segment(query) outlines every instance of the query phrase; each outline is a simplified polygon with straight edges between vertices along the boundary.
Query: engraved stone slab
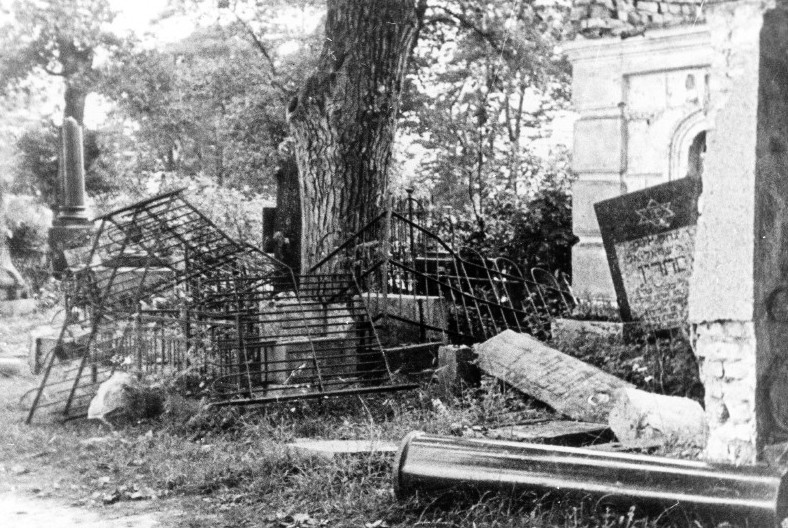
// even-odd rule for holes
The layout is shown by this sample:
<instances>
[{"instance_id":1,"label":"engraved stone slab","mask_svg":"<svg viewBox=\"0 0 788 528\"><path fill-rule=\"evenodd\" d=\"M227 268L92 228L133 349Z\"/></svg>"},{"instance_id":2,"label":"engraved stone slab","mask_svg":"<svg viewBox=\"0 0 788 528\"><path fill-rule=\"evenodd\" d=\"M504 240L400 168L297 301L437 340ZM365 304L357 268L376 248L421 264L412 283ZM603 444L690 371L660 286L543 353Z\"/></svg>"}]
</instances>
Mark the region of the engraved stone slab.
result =
<instances>
[{"instance_id":1,"label":"engraved stone slab","mask_svg":"<svg viewBox=\"0 0 788 528\"><path fill-rule=\"evenodd\" d=\"M700 189L698 180L684 178L597 203L595 208L623 321L639 320L652 328L673 328L682 325L687 319L689 283L692 270L697 214L697 201Z\"/></svg>"},{"instance_id":2,"label":"engraved stone slab","mask_svg":"<svg viewBox=\"0 0 788 528\"><path fill-rule=\"evenodd\" d=\"M612 405L612 396L618 388L633 388L632 385L593 366L549 347L529 335L507 330L476 346L479 367L489 374L508 383L525 394L545 403L557 411L573 419L588 422L606 424Z\"/></svg>"}]
</instances>

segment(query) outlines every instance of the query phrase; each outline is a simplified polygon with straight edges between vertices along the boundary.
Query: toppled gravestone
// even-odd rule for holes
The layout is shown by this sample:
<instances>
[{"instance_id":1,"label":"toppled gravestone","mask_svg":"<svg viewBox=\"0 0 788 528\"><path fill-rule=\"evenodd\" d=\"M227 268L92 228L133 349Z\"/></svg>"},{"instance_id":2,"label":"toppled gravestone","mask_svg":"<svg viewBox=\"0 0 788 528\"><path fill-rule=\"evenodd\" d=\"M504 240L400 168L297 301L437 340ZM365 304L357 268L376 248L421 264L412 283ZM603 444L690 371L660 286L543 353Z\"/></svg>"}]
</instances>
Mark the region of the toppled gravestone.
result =
<instances>
[{"instance_id":1,"label":"toppled gravestone","mask_svg":"<svg viewBox=\"0 0 788 528\"><path fill-rule=\"evenodd\" d=\"M632 388L618 390L614 395L613 403L608 422L610 427L621 442L630 442L642 440L652 440L670 441L682 445L705 446L708 432L704 411L699 402L683 397L659 395Z\"/></svg>"},{"instance_id":2,"label":"toppled gravestone","mask_svg":"<svg viewBox=\"0 0 788 528\"><path fill-rule=\"evenodd\" d=\"M475 350L478 355L478 365L485 372L511 385L522 392L548 405L557 411L576 420L595 423L606 423L613 403L613 395L618 389L635 388L631 384L586 363L547 346L533 337L510 330L506 330L496 336L476 346Z\"/></svg>"},{"instance_id":3,"label":"toppled gravestone","mask_svg":"<svg viewBox=\"0 0 788 528\"><path fill-rule=\"evenodd\" d=\"M99 420L110 425L136 421L141 419L155 417L163 412L165 397L163 389L159 387L146 385L128 372L115 372L112 376L101 384L88 409L88 418Z\"/></svg>"}]
</instances>

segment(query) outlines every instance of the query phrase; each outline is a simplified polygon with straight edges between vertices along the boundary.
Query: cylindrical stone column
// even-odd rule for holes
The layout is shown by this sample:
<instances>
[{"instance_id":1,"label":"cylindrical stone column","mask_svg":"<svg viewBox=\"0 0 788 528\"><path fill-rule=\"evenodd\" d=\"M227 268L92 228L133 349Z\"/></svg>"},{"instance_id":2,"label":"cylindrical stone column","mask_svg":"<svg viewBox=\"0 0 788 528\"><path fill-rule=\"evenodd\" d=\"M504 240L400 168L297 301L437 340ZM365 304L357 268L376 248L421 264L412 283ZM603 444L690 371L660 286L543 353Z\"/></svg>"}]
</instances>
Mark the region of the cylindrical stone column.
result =
<instances>
[{"instance_id":1,"label":"cylindrical stone column","mask_svg":"<svg viewBox=\"0 0 788 528\"><path fill-rule=\"evenodd\" d=\"M61 164L62 168L61 174L63 179L61 183L63 192L61 205L58 212L58 221L61 225L78 224L83 224L88 222L85 203L85 181L83 135L82 128L75 119L69 117L64 120L62 130L62 140L63 144Z\"/></svg>"}]
</instances>

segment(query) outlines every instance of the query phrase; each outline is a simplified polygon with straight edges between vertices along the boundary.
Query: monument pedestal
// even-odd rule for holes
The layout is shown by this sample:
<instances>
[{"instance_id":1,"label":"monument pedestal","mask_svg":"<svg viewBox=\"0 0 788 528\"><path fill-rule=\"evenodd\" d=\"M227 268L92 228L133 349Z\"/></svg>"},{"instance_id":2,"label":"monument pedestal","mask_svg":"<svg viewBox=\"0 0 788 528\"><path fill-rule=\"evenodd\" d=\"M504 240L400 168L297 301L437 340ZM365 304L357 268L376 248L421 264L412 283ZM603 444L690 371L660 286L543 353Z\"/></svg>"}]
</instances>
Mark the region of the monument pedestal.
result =
<instances>
[{"instance_id":1,"label":"monument pedestal","mask_svg":"<svg viewBox=\"0 0 788 528\"><path fill-rule=\"evenodd\" d=\"M93 229L93 223L86 223L71 225L53 225L49 231L49 244L51 252L51 260L54 274L59 277L70 265L66 256L66 251L77 248L86 246L90 244L94 230Z\"/></svg>"}]
</instances>

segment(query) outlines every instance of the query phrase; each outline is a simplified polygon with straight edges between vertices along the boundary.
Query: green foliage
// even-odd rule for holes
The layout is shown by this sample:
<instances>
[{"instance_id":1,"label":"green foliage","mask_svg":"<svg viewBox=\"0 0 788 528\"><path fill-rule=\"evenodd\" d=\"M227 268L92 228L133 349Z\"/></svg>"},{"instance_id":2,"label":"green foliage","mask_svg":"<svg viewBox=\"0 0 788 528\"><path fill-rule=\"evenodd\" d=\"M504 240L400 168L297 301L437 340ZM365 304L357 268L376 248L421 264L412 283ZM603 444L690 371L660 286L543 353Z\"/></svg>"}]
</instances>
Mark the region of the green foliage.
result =
<instances>
[{"instance_id":1,"label":"green foliage","mask_svg":"<svg viewBox=\"0 0 788 528\"><path fill-rule=\"evenodd\" d=\"M563 2L511 2L500 0L479 5L473 2L447 1L432 4L413 60L416 65L403 106L402 137L411 144L401 148L401 155L413 157L404 162L398 187L410 186L416 189L416 196L429 196L438 210L451 210L451 219L444 220L444 237L452 233L462 243L491 254L508 257L525 269L535 266L570 272L569 249L576 239L572 236L569 190L571 176L566 151L550 139L553 120L567 110L569 102L569 64L552 52L556 44L566 37L567 4Z\"/></svg>"},{"instance_id":2,"label":"green foliage","mask_svg":"<svg viewBox=\"0 0 788 528\"><path fill-rule=\"evenodd\" d=\"M93 81L92 61L97 49L110 50L120 45L121 40L107 29L115 16L107 0L43 0L35 2L16 0L12 5L11 11L13 18L0 31L2 37L0 49L0 90L21 81L37 68L50 74L68 78L81 77L77 82L86 83Z\"/></svg>"},{"instance_id":3,"label":"green foliage","mask_svg":"<svg viewBox=\"0 0 788 528\"><path fill-rule=\"evenodd\" d=\"M51 123L44 122L23 132L17 142L19 159L14 171L13 191L37 196L40 201L54 208L58 203L58 163L60 144L60 128ZM106 160L101 158L102 150L98 131L84 130L84 140L85 183L88 194L107 192L113 188L115 175L107 168Z\"/></svg>"},{"instance_id":4,"label":"green foliage","mask_svg":"<svg viewBox=\"0 0 788 528\"><path fill-rule=\"evenodd\" d=\"M661 332L643 332L637 336L631 336L626 344L615 338L609 339L591 334L581 335L571 342L560 342L555 344L564 352L633 384L640 389L661 394L689 397L703 403L703 387L699 377L698 365L686 334L676 331L663 331Z\"/></svg>"},{"instance_id":5,"label":"green foliage","mask_svg":"<svg viewBox=\"0 0 788 528\"><path fill-rule=\"evenodd\" d=\"M257 193L248 188L241 189L219 185L215 180L207 176L184 177L174 173L159 173L155 175L144 173L132 178L123 178L110 192L94 195L97 216L156 194L186 187L185 195L188 200L228 235L241 241L257 246L262 243L262 207L273 206L268 195Z\"/></svg>"},{"instance_id":6,"label":"green foliage","mask_svg":"<svg viewBox=\"0 0 788 528\"><path fill-rule=\"evenodd\" d=\"M282 145L288 134L284 108L289 97L300 83L310 65L309 51L313 38L310 34L299 38L288 35L268 38L269 33L283 34L274 21L261 28L253 27L239 16L233 23L215 23L199 29L185 39L162 49L128 54L122 62L116 62L107 69L102 92L119 103L118 118L132 121L137 128L133 135L143 155L139 160L140 168L177 173L182 176L203 175L216 180L220 184L274 194L274 173L284 155ZM281 56L275 51L279 45L295 41L302 52Z\"/></svg>"},{"instance_id":7,"label":"green foliage","mask_svg":"<svg viewBox=\"0 0 788 528\"><path fill-rule=\"evenodd\" d=\"M4 197L6 204L6 226L8 230L7 241L12 261L33 292L37 292L47 281L49 277L48 244L48 230L51 223L51 211L31 197L7 195Z\"/></svg>"}]
</instances>

